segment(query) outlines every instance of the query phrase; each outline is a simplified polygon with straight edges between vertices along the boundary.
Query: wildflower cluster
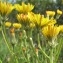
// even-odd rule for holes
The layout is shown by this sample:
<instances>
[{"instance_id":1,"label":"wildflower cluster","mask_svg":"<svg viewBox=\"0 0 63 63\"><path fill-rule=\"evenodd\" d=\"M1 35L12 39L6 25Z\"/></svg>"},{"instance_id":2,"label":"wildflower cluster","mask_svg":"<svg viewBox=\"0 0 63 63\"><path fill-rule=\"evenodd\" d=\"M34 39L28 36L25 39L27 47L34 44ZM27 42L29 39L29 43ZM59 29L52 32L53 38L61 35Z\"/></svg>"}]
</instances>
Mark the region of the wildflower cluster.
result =
<instances>
[{"instance_id":1,"label":"wildflower cluster","mask_svg":"<svg viewBox=\"0 0 63 63\"><path fill-rule=\"evenodd\" d=\"M1 30L3 38L4 38L5 43L8 48L10 56L10 60L6 62L11 62L12 60L12 56L15 61L15 63L52 63L56 62L55 63L57 62L56 58L57 58L59 53L56 54L56 50L58 53L58 49L60 48L59 44L62 44L62 42L58 42L57 39L61 33L62 31L63 33L63 25L58 25L57 22L57 18L58 20L61 15L62 15L62 11L58 9L55 13L55 11L46 11L46 14L44 15L39 13L39 14L32 12L33 8L34 10L34 5L30 4L31 3L25 4L24 2L21 4L15 4L13 5L9 3L3 2L0 1L0 21L2 30ZM16 10L17 12L16 16L15 14L14 16L16 17L16 21L10 21L10 18L7 16L11 14L12 10ZM4 16L5 14L5 18L4 20ZM8 18L7 20L5 19ZM14 17L13 19L15 19ZM59 51L61 51L60 49Z\"/></svg>"}]
</instances>

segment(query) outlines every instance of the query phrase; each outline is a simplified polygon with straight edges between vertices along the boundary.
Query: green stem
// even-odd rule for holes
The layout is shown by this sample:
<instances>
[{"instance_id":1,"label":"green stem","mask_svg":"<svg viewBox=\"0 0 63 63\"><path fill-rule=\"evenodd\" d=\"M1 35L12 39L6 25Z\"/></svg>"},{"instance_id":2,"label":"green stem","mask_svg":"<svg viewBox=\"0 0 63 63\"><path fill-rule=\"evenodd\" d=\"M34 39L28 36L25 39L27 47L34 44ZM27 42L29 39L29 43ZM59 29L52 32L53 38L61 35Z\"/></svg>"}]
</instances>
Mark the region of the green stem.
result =
<instances>
[{"instance_id":1,"label":"green stem","mask_svg":"<svg viewBox=\"0 0 63 63\"><path fill-rule=\"evenodd\" d=\"M55 58L54 53L54 49L57 48L53 46L55 46L55 41L56 43L55 39L56 38L52 39L51 43L52 43L50 51L50 63L54 63L54 56Z\"/></svg>"},{"instance_id":2,"label":"green stem","mask_svg":"<svg viewBox=\"0 0 63 63\"><path fill-rule=\"evenodd\" d=\"M32 48L33 52L35 55L37 62L37 63L41 63L41 62L35 52L34 46L32 38L30 38L30 44Z\"/></svg>"},{"instance_id":3,"label":"green stem","mask_svg":"<svg viewBox=\"0 0 63 63\"><path fill-rule=\"evenodd\" d=\"M44 56L48 58L49 60L50 58L45 52L45 50L44 52L40 44L39 33L38 34L38 46L43 54L44 54Z\"/></svg>"},{"instance_id":4,"label":"green stem","mask_svg":"<svg viewBox=\"0 0 63 63\"><path fill-rule=\"evenodd\" d=\"M22 43L22 41L23 41L23 45L25 48L27 48L27 35L26 35L26 31L25 30L23 30L23 40L21 40L21 43ZM27 56L25 56L26 53L22 51L22 53L26 61L27 61L27 63L30 63L30 60L27 54ZM22 48L22 46L21 47ZM22 45L22 44L21 44Z\"/></svg>"},{"instance_id":5,"label":"green stem","mask_svg":"<svg viewBox=\"0 0 63 63\"><path fill-rule=\"evenodd\" d=\"M60 55L63 43L63 37L60 37L58 40L59 42L55 52L55 58L56 58L54 62L55 63L57 63L59 56Z\"/></svg>"},{"instance_id":6,"label":"green stem","mask_svg":"<svg viewBox=\"0 0 63 63\"><path fill-rule=\"evenodd\" d=\"M9 51L11 54L12 56L14 54L11 50L9 46L5 37L5 35L2 29L2 33L4 41L5 42L7 46Z\"/></svg>"},{"instance_id":7,"label":"green stem","mask_svg":"<svg viewBox=\"0 0 63 63\"><path fill-rule=\"evenodd\" d=\"M39 40L40 36L39 38L39 32L37 36L38 38L37 37L38 41L38 47L40 47L40 38Z\"/></svg>"},{"instance_id":8,"label":"green stem","mask_svg":"<svg viewBox=\"0 0 63 63\"><path fill-rule=\"evenodd\" d=\"M52 47L51 52L50 63L53 63L53 49Z\"/></svg>"},{"instance_id":9,"label":"green stem","mask_svg":"<svg viewBox=\"0 0 63 63\"><path fill-rule=\"evenodd\" d=\"M2 34L4 41L6 44L11 55L13 55L14 54L12 50L10 48L7 41L6 36L5 27L2 21L1 22Z\"/></svg>"},{"instance_id":10,"label":"green stem","mask_svg":"<svg viewBox=\"0 0 63 63\"><path fill-rule=\"evenodd\" d=\"M49 59L51 58L44 52L46 51L42 51L44 50L40 47L39 47L44 56L48 58Z\"/></svg>"},{"instance_id":11,"label":"green stem","mask_svg":"<svg viewBox=\"0 0 63 63\"><path fill-rule=\"evenodd\" d=\"M5 29L4 23L1 21L1 22L2 34L4 41L9 51L12 56L14 55L14 53L11 49L8 43L8 42ZM18 63L18 60L16 56L15 55L16 63Z\"/></svg>"},{"instance_id":12,"label":"green stem","mask_svg":"<svg viewBox=\"0 0 63 63\"><path fill-rule=\"evenodd\" d=\"M2 33L4 41L5 42L7 47L9 51L12 56L14 55L14 53L10 48L5 37L6 37L3 30L2 29ZM15 55L16 63L18 63L18 60L16 56Z\"/></svg>"}]
</instances>

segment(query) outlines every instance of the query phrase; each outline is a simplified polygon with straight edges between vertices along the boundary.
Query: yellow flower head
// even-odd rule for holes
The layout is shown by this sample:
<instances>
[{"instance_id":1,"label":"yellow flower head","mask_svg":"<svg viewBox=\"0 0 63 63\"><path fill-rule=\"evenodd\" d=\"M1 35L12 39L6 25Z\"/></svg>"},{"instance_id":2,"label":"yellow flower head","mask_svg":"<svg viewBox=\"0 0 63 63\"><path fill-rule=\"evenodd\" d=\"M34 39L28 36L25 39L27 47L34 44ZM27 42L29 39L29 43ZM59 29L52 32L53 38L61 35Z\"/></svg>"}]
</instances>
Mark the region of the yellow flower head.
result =
<instances>
[{"instance_id":1,"label":"yellow flower head","mask_svg":"<svg viewBox=\"0 0 63 63\"><path fill-rule=\"evenodd\" d=\"M23 26L19 23L13 23L13 27L17 29L21 28Z\"/></svg>"},{"instance_id":2,"label":"yellow flower head","mask_svg":"<svg viewBox=\"0 0 63 63\"><path fill-rule=\"evenodd\" d=\"M37 24L35 25L43 26L48 24L48 22L49 24L51 20L47 17L44 17L44 15L36 14L35 14L31 12L28 13L28 18L30 21L31 22Z\"/></svg>"},{"instance_id":3,"label":"yellow flower head","mask_svg":"<svg viewBox=\"0 0 63 63\"><path fill-rule=\"evenodd\" d=\"M19 4L14 4L15 9L20 12L22 12L22 6Z\"/></svg>"},{"instance_id":4,"label":"yellow flower head","mask_svg":"<svg viewBox=\"0 0 63 63\"><path fill-rule=\"evenodd\" d=\"M30 28L34 28L35 26L35 24L34 23L30 23Z\"/></svg>"},{"instance_id":5,"label":"yellow flower head","mask_svg":"<svg viewBox=\"0 0 63 63\"><path fill-rule=\"evenodd\" d=\"M50 19L49 23L47 24L52 24L53 25L57 23L55 19Z\"/></svg>"},{"instance_id":6,"label":"yellow flower head","mask_svg":"<svg viewBox=\"0 0 63 63\"><path fill-rule=\"evenodd\" d=\"M57 12L57 14L61 15L62 13L62 11L58 9Z\"/></svg>"},{"instance_id":7,"label":"yellow flower head","mask_svg":"<svg viewBox=\"0 0 63 63\"><path fill-rule=\"evenodd\" d=\"M34 14L33 12L29 12L28 15L28 19L31 20L29 21L38 25L40 25L40 23L42 16L39 14Z\"/></svg>"},{"instance_id":8,"label":"yellow flower head","mask_svg":"<svg viewBox=\"0 0 63 63\"><path fill-rule=\"evenodd\" d=\"M35 23L41 26L41 23L42 15L38 14L35 14L35 18L34 16L35 20Z\"/></svg>"},{"instance_id":9,"label":"yellow flower head","mask_svg":"<svg viewBox=\"0 0 63 63\"><path fill-rule=\"evenodd\" d=\"M8 27L10 27L11 26L11 22L5 22L5 26Z\"/></svg>"},{"instance_id":10,"label":"yellow flower head","mask_svg":"<svg viewBox=\"0 0 63 63\"><path fill-rule=\"evenodd\" d=\"M41 26L47 25L50 21L48 17L44 17L44 15L42 15L41 24Z\"/></svg>"},{"instance_id":11,"label":"yellow flower head","mask_svg":"<svg viewBox=\"0 0 63 63\"><path fill-rule=\"evenodd\" d=\"M8 15L14 8L12 5L12 4L4 2L0 2L0 10L1 14L3 14Z\"/></svg>"},{"instance_id":12,"label":"yellow flower head","mask_svg":"<svg viewBox=\"0 0 63 63\"><path fill-rule=\"evenodd\" d=\"M58 26L60 27L60 31L63 32L63 25Z\"/></svg>"},{"instance_id":13,"label":"yellow flower head","mask_svg":"<svg viewBox=\"0 0 63 63\"><path fill-rule=\"evenodd\" d=\"M54 38L55 37L59 34L60 30L60 27L56 26L52 25L54 24L49 24L49 25L43 28L42 31L43 35L48 38L51 39L49 38Z\"/></svg>"},{"instance_id":14,"label":"yellow flower head","mask_svg":"<svg viewBox=\"0 0 63 63\"><path fill-rule=\"evenodd\" d=\"M28 12L28 15L27 16L30 21L31 22L35 22L35 14L32 12Z\"/></svg>"},{"instance_id":15,"label":"yellow flower head","mask_svg":"<svg viewBox=\"0 0 63 63\"><path fill-rule=\"evenodd\" d=\"M53 11L46 11L46 14L50 16L54 16L55 14L55 12Z\"/></svg>"},{"instance_id":16,"label":"yellow flower head","mask_svg":"<svg viewBox=\"0 0 63 63\"><path fill-rule=\"evenodd\" d=\"M28 20L28 18L26 14L17 14L17 19L20 23L20 21L24 21Z\"/></svg>"},{"instance_id":17,"label":"yellow flower head","mask_svg":"<svg viewBox=\"0 0 63 63\"><path fill-rule=\"evenodd\" d=\"M18 12L19 10L20 13L24 12L22 13L27 13L31 11L32 9L33 11L34 6L29 3L27 5L23 2L22 1L22 5L16 4L14 6Z\"/></svg>"}]
</instances>

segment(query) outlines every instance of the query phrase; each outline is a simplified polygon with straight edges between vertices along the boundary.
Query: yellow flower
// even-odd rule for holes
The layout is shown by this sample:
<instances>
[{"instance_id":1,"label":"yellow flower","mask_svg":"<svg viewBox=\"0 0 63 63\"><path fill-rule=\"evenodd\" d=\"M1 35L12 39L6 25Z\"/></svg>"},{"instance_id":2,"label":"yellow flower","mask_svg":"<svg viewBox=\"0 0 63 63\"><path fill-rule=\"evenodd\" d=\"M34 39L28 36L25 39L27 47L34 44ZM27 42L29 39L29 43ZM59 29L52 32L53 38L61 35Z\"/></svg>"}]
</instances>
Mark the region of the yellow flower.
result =
<instances>
[{"instance_id":1,"label":"yellow flower","mask_svg":"<svg viewBox=\"0 0 63 63\"><path fill-rule=\"evenodd\" d=\"M54 25L56 21L52 19L47 18L49 17L44 17L44 15L36 14L32 13L34 12L29 12L28 14L28 18L30 21L31 22L36 24L34 25L42 26L47 25L49 23L53 23L54 21Z\"/></svg>"},{"instance_id":2,"label":"yellow flower","mask_svg":"<svg viewBox=\"0 0 63 63\"><path fill-rule=\"evenodd\" d=\"M28 4L27 6L25 3L22 3L22 5L23 9L21 9L25 11L23 12L29 12L35 7L29 3Z\"/></svg>"},{"instance_id":3,"label":"yellow flower","mask_svg":"<svg viewBox=\"0 0 63 63\"><path fill-rule=\"evenodd\" d=\"M35 25L34 23L30 23L30 27L32 28L36 26Z\"/></svg>"},{"instance_id":4,"label":"yellow flower","mask_svg":"<svg viewBox=\"0 0 63 63\"><path fill-rule=\"evenodd\" d=\"M27 14L17 14L17 19L19 22L28 20Z\"/></svg>"},{"instance_id":5,"label":"yellow flower","mask_svg":"<svg viewBox=\"0 0 63 63\"><path fill-rule=\"evenodd\" d=\"M35 22L35 14L32 12L28 12L28 15L27 16L30 21L31 22ZM32 20L32 18L33 18L33 19Z\"/></svg>"},{"instance_id":6,"label":"yellow flower","mask_svg":"<svg viewBox=\"0 0 63 63\"><path fill-rule=\"evenodd\" d=\"M38 25L40 25L41 21L40 23L42 16L39 14L34 14L33 12L29 12L28 15L28 19L31 20L29 21Z\"/></svg>"},{"instance_id":7,"label":"yellow flower","mask_svg":"<svg viewBox=\"0 0 63 63\"><path fill-rule=\"evenodd\" d=\"M50 16L54 16L55 14L55 12L53 11L46 11L46 14Z\"/></svg>"},{"instance_id":8,"label":"yellow flower","mask_svg":"<svg viewBox=\"0 0 63 63\"><path fill-rule=\"evenodd\" d=\"M15 9L20 12L22 12L22 6L18 4L14 4Z\"/></svg>"},{"instance_id":9,"label":"yellow flower","mask_svg":"<svg viewBox=\"0 0 63 63\"><path fill-rule=\"evenodd\" d=\"M31 12L29 11L33 10L34 6L29 3L27 5L23 2L22 1L22 5L16 4L13 6L15 7L17 11L25 13Z\"/></svg>"},{"instance_id":10,"label":"yellow flower","mask_svg":"<svg viewBox=\"0 0 63 63\"><path fill-rule=\"evenodd\" d=\"M5 22L5 26L8 27L10 27L11 26L11 22Z\"/></svg>"},{"instance_id":11,"label":"yellow flower","mask_svg":"<svg viewBox=\"0 0 63 63\"><path fill-rule=\"evenodd\" d=\"M8 15L14 8L12 5L12 4L4 2L0 2L0 12L3 14Z\"/></svg>"},{"instance_id":12,"label":"yellow flower","mask_svg":"<svg viewBox=\"0 0 63 63\"><path fill-rule=\"evenodd\" d=\"M50 21L48 17L44 17L44 15L42 15L41 24L41 26L47 25Z\"/></svg>"},{"instance_id":13,"label":"yellow flower","mask_svg":"<svg viewBox=\"0 0 63 63\"><path fill-rule=\"evenodd\" d=\"M62 11L58 9L57 12L57 14L61 15L62 13Z\"/></svg>"},{"instance_id":14,"label":"yellow flower","mask_svg":"<svg viewBox=\"0 0 63 63\"><path fill-rule=\"evenodd\" d=\"M34 16L35 20L35 24L36 22L39 26L41 23L42 16L39 14L35 14L35 18Z\"/></svg>"},{"instance_id":15,"label":"yellow flower","mask_svg":"<svg viewBox=\"0 0 63 63\"><path fill-rule=\"evenodd\" d=\"M60 27L60 31L63 32L63 25L58 26Z\"/></svg>"},{"instance_id":16,"label":"yellow flower","mask_svg":"<svg viewBox=\"0 0 63 63\"><path fill-rule=\"evenodd\" d=\"M43 35L48 38L50 38L48 39L56 37L59 33L60 31L60 27L58 26L54 26L53 24L49 24L49 25L43 28L42 31Z\"/></svg>"},{"instance_id":17,"label":"yellow flower","mask_svg":"<svg viewBox=\"0 0 63 63\"><path fill-rule=\"evenodd\" d=\"M21 28L23 26L19 23L13 23L13 27L17 29Z\"/></svg>"},{"instance_id":18,"label":"yellow flower","mask_svg":"<svg viewBox=\"0 0 63 63\"><path fill-rule=\"evenodd\" d=\"M52 25L57 23L55 19L50 19L49 23L47 24L52 24Z\"/></svg>"}]
</instances>

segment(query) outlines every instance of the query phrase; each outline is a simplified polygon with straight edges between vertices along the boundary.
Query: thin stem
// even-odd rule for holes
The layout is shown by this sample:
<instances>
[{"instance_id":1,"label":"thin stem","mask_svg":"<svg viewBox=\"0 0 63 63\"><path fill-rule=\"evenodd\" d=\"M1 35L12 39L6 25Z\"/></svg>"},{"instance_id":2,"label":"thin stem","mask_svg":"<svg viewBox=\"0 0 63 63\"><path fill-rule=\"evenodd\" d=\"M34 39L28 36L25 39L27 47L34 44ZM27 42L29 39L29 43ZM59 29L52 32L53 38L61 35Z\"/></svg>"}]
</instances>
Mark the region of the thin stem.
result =
<instances>
[{"instance_id":1,"label":"thin stem","mask_svg":"<svg viewBox=\"0 0 63 63\"><path fill-rule=\"evenodd\" d=\"M42 51L44 50L40 47L39 47L41 51L44 55L46 57L49 59L51 58L44 52L46 51Z\"/></svg>"},{"instance_id":2,"label":"thin stem","mask_svg":"<svg viewBox=\"0 0 63 63\"><path fill-rule=\"evenodd\" d=\"M52 41L52 43L50 51L51 51L50 54L50 63L54 63L54 56L53 52L54 54L54 49L55 39L52 39L51 43Z\"/></svg>"},{"instance_id":3,"label":"thin stem","mask_svg":"<svg viewBox=\"0 0 63 63\"><path fill-rule=\"evenodd\" d=\"M51 51L50 63L53 63L53 47Z\"/></svg>"},{"instance_id":4,"label":"thin stem","mask_svg":"<svg viewBox=\"0 0 63 63\"><path fill-rule=\"evenodd\" d=\"M59 42L55 52L55 59L54 63L58 62L57 61L62 48L63 42L63 37L60 37L58 40Z\"/></svg>"},{"instance_id":5,"label":"thin stem","mask_svg":"<svg viewBox=\"0 0 63 63\"><path fill-rule=\"evenodd\" d=\"M32 48L33 52L35 55L36 59L38 63L42 63L41 62L35 52L34 46L32 38L30 38L30 43L32 44L30 44Z\"/></svg>"},{"instance_id":6,"label":"thin stem","mask_svg":"<svg viewBox=\"0 0 63 63\"><path fill-rule=\"evenodd\" d=\"M6 34L5 27L1 19L1 22L2 34L4 41L9 51L12 56L14 55L14 52L13 52L8 44L8 39L7 41ZM16 56L15 55L16 63L18 63L18 60Z\"/></svg>"},{"instance_id":7,"label":"thin stem","mask_svg":"<svg viewBox=\"0 0 63 63\"><path fill-rule=\"evenodd\" d=\"M38 38L38 47L40 47L40 38L39 40L40 36L39 38L39 32L37 38L38 36L37 40Z\"/></svg>"},{"instance_id":8,"label":"thin stem","mask_svg":"<svg viewBox=\"0 0 63 63\"><path fill-rule=\"evenodd\" d=\"M5 42L7 46L9 51L11 54L12 56L14 54L11 50L9 46L5 37L5 35L2 29L2 33L4 41Z\"/></svg>"},{"instance_id":9,"label":"thin stem","mask_svg":"<svg viewBox=\"0 0 63 63\"><path fill-rule=\"evenodd\" d=\"M43 55L49 59L51 58L45 53L46 52L42 50L44 49L42 49L40 44L39 33L38 36L38 46L43 54L45 54Z\"/></svg>"}]
</instances>

